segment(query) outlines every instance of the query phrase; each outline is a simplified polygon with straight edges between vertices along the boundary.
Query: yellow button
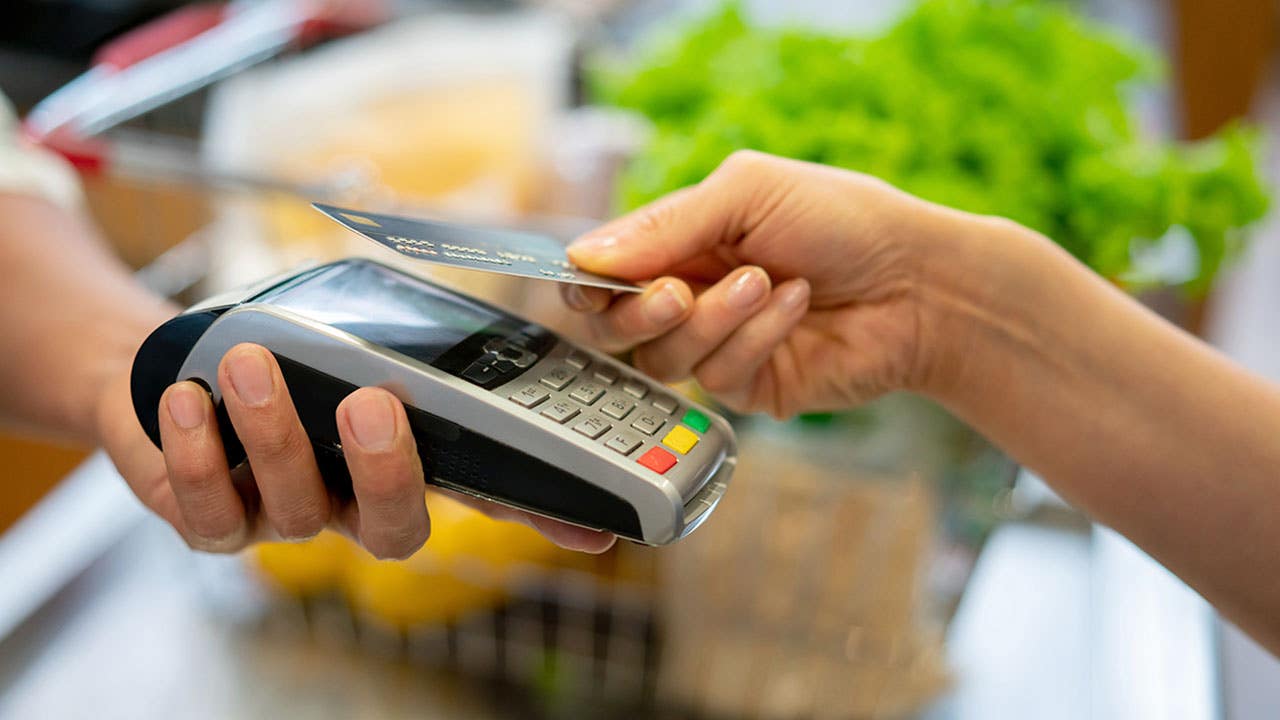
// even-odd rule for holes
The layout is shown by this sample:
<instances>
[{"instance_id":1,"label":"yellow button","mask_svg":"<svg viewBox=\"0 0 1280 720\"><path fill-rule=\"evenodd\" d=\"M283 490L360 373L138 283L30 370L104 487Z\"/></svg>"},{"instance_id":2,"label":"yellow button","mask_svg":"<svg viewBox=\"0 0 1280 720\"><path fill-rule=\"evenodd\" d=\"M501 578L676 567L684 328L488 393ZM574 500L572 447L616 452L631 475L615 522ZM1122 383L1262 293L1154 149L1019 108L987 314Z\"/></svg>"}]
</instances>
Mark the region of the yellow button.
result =
<instances>
[{"instance_id":1,"label":"yellow button","mask_svg":"<svg viewBox=\"0 0 1280 720\"><path fill-rule=\"evenodd\" d=\"M664 444L682 454L687 454L699 441L699 437L693 432L687 428L682 426L676 426L662 439Z\"/></svg>"}]
</instances>

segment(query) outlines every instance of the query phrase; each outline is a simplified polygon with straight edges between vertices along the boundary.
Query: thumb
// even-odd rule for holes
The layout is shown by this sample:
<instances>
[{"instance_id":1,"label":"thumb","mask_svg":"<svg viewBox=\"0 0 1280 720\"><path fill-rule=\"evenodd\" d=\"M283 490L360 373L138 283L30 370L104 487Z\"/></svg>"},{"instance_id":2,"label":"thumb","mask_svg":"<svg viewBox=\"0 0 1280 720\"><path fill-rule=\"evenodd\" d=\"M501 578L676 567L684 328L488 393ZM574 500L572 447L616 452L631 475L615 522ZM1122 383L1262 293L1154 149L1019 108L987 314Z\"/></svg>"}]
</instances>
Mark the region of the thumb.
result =
<instances>
[{"instance_id":1,"label":"thumb","mask_svg":"<svg viewBox=\"0 0 1280 720\"><path fill-rule=\"evenodd\" d=\"M583 270L630 280L646 280L665 274L678 265L702 254L719 243L735 241L743 234L735 194L728 191L714 174L701 184L679 190L608 223L584 235L567 248L569 259ZM745 200L749 193L744 192L737 196Z\"/></svg>"}]
</instances>

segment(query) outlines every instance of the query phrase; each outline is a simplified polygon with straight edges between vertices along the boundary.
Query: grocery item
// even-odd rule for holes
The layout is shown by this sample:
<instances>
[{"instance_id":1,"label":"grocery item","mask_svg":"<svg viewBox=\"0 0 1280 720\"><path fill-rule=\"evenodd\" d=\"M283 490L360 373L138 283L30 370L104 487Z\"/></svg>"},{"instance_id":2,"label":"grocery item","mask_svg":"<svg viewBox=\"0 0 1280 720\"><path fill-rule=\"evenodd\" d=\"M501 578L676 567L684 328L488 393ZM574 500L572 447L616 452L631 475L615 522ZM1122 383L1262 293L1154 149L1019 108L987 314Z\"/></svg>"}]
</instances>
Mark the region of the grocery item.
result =
<instances>
[{"instance_id":1,"label":"grocery item","mask_svg":"<svg viewBox=\"0 0 1280 720\"><path fill-rule=\"evenodd\" d=\"M520 524L496 521L440 492L428 492L426 496L432 523L432 537L422 549L404 561L377 561L342 535L328 531L304 543L268 543L252 547L249 560L270 585L298 599L337 593L346 597L355 611L390 627L403 630L446 622L466 613L494 607L505 599L507 585L528 569L547 565L568 552L559 549L533 530Z\"/></svg>"}]
</instances>

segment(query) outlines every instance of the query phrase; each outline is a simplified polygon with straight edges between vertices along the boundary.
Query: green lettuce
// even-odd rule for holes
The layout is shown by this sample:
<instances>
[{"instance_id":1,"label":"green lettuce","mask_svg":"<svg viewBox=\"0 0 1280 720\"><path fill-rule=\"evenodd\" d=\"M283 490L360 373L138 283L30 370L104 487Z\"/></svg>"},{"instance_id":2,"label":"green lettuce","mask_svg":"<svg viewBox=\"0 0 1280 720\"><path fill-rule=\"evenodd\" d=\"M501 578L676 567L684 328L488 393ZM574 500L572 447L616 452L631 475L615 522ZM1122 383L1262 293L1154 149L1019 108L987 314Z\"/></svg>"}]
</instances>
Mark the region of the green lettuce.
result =
<instances>
[{"instance_id":1,"label":"green lettuce","mask_svg":"<svg viewBox=\"0 0 1280 720\"><path fill-rule=\"evenodd\" d=\"M926 199L973 212L1007 217L1044 233L1105 276L1117 280L1134 277L1134 248L1154 243L1174 227L1184 228L1197 249L1198 267L1185 286L1202 292L1243 243L1243 230L1266 213L1270 201L1259 171L1260 142L1257 130L1236 124L1196 144L1161 141L1142 131L1133 108L1133 90L1161 81L1159 58L1056 3L1033 0L925 0L896 24L876 36L850 37L799 27L754 27L736 2L675 32L654 37L629 59L594 62L590 75L594 100L639 111L654 123L654 136L623 173L619 202L626 209L705 178L732 150L747 148L871 173Z\"/></svg>"}]
</instances>

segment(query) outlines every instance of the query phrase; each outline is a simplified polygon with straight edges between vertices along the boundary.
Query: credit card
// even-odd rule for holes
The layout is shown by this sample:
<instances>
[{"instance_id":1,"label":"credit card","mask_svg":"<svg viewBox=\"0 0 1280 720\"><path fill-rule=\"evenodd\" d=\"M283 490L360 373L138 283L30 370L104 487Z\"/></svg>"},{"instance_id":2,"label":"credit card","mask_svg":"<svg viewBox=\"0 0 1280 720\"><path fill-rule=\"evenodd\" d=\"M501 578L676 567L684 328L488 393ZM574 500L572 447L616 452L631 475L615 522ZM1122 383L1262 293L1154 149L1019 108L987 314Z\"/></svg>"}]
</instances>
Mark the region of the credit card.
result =
<instances>
[{"instance_id":1,"label":"credit card","mask_svg":"<svg viewBox=\"0 0 1280 720\"><path fill-rule=\"evenodd\" d=\"M474 270L598 287L627 292L641 292L643 288L633 283L580 270L569 261L563 244L551 236L514 230L475 227L438 221L374 213L313 202L313 207L350 230L404 256L431 263Z\"/></svg>"}]
</instances>

